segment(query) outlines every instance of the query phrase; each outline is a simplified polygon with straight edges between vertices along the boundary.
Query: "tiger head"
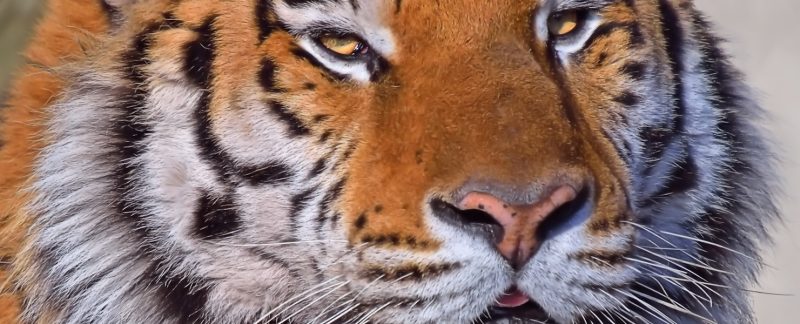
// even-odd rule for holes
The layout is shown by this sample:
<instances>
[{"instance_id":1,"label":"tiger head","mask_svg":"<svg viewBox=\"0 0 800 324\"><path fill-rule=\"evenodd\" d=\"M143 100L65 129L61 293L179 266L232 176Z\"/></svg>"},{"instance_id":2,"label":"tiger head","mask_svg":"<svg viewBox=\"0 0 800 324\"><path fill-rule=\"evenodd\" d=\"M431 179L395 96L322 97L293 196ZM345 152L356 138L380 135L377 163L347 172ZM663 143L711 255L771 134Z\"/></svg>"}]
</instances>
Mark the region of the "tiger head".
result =
<instances>
[{"instance_id":1,"label":"tiger head","mask_svg":"<svg viewBox=\"0 0 800 324\"><path fill-rule=\"evenodd\" d=\"M336 323L457 323L518 321L544 323L731 323L751 320L745 288L758 266L755 241L764 237L763 223L773 214L760 137L750 122L758 113L690 0L554 0L263 0L193 1L129 0L104 2L109 28L87 48L87 58L60 69L69 85L50 110L45 146L34 170L33 224L19 281L26 294L26 318L61 322Z\"/></svg>"}]
</instances>

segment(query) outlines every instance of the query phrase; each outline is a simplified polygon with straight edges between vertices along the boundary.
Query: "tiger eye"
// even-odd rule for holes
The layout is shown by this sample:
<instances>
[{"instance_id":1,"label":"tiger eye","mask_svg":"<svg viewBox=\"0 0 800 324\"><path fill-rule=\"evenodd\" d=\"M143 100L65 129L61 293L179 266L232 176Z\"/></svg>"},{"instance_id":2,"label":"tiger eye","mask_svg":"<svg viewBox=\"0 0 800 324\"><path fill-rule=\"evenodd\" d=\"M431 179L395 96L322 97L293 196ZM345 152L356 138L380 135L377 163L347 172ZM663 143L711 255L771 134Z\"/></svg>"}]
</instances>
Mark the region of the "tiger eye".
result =
<instances>
[{"instance_id":1,"label":"tiger eye","mask_svg":"<svg viewBox=\"0 0 800 324\"><path fill-rule=\"evenodd\" d=\"M579 17L577 11L568 11L566 12L558 13L551 16L548 20L548 27L551 34L557 36L564 36L576 30L578 26L579 22Z\"/></svg>"},{"instance_id":2,"label":"tiger eye","mask_svg":"<svg viewBox=\"0 0 800 324\"><path fill-rule=\"evenodd\" d=\"M322 45L335 53L347 56L357 55L363 48L364 46L362 42L356 38L347 36L342 37L338 36L322 36L319 40Z\"/></svg>"}]
</instances>

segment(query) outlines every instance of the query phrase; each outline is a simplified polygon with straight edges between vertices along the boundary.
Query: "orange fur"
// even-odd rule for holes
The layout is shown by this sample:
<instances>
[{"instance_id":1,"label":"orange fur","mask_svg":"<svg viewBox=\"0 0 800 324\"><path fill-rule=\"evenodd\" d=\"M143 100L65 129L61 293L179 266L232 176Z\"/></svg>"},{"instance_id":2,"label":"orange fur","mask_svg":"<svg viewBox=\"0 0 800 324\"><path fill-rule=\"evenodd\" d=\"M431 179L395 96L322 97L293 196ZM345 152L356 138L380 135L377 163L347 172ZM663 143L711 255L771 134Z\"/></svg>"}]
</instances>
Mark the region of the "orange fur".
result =
<instances>
[{"instance_id":1,"label":"orange fur","mask_svg":"<svg viewBox=\"0 0 800 324\"><path fill-rule=\"evenodd\" d=\"M98 53L98 60L111 64L143 26L161 21L166 7L189 28L202 25L209 16L216 15L216 55L225 59L215 60L214 96L211 105L212 124L236 116L237 107L229 104L244 94L261 92L255 79L262 57L271 57L280 68L276 81L281 88L296 90L312 82L317 90L290 94L261 93L264 100L280 98L292 108L300 120L310 124L317 116L331 116L310 129L316 138L329 131L335 138L358 134L359 144L352 153L343 199L339 204L351 244L373 243L426 252L435 250L440 245L427 230L422 212L426 196L443 198L468 182L494 182L517 188L530 185L531 179L539 179L544 187L557 178L582 184L586 180L597 186L595 210L589 230L599 236L614 230L625 213L624 186L630 181L611 143L601 135L601 123L613 117L613 111L599 111L623 86L617 65L566 76L580 78L572 83L586 85L581 89L564 89L539 45L524 42L535 39L528 25L535 1L527 7L515 0L483 1L445 0L407 2L403 16L388 17L398 44L410 44L388 59L394 69L378 84L362 87L330 81L316 68L290 54L291 35L278 32L261 45L256 42L258 30L251 16L253 1L240 6L214 1L192 1L188 2L146 1L136 6L119 37L112 39L107 53ZM21 70L3 117L2 135L7 144L0 151L0 211L7 240L0 248L3 257L16 257L29 220L21 208L31 197L22 193L36 155L44 144L40 137L45 108L59 93L66 82L47 70L86 58L81 44L109 28L107 18L96 0L53 0L26 55L30 63ZM153 37L151 74L178 79L183 71L168 70L180 64L181 46L198 38L187 28L162 31ZM598 61L601 52L609 56L629 42L629 34L620 31L601 41L587 55L587 61ZM0 301L0 322L16 317L19 308L15 297L7 293ZM606 9L607 18L625 22L636 18L634 12L612 6ZM421 21L435 21L440 32L432 35ZM655 16L655 8L643 3L639 15ZM648 36L659 34L653 24L643 24ZM21 253L16 267L25 267L27 253ZM574 91L575 102L568 101L562 91ZM241 120L242 128L248 128L247 120ZM663 43L656 35L651 41Z\"/></svg>"},{"instance_id":2,"label":"orange fur","mask_svg":"<svg viewBox=\"0 0 800 324\"><path fill-rule=\"evenodd\" d=\"M51 70L84 57L82 46L89 46L94 36L100 34L108 28L108 21L98 1L86 0L53 0L49 2L46 14L39 24L30 46L24 54L28 63L18 71L16 81L12 86L6 108L2 110L2 126L0 130L4 144L0 150L0 218L3 236L0 253L4 259L13 260L22 242L27 229L28 218L21 208L31 197L23 193L36 155L43 145L40 137L45 109L59 94L64 85L64 80L59 79ZM0 273L0 280L6 283L6 291L0 298L0 323L14 323L19 311L19 303L16 295L8 290L10 283L6 282L7 276L6 270ZM19 264L25 260L17 260Z\"/></svg>"}]
</instances>

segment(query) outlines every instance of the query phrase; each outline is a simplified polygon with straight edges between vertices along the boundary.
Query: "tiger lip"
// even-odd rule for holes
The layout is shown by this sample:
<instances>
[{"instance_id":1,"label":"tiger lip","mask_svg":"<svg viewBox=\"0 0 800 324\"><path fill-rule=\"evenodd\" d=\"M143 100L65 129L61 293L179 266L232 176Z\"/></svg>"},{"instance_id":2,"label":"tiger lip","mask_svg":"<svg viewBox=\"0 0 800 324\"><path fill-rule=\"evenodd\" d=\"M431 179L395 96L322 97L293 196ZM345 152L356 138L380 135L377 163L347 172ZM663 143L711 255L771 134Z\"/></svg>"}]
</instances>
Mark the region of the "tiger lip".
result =
<instances>
[{"instance_id":1,"label":"tiger lip","mask_svg":"<svg viewBox=\"0 0 800 324\"><path fill-rule=\"evenodd\" d=\"M513 287L508 290L496 300L495 306L502 308L516 308L524 305L530 301L530 298L516 287Z\"/></svg>"}]
</instances>

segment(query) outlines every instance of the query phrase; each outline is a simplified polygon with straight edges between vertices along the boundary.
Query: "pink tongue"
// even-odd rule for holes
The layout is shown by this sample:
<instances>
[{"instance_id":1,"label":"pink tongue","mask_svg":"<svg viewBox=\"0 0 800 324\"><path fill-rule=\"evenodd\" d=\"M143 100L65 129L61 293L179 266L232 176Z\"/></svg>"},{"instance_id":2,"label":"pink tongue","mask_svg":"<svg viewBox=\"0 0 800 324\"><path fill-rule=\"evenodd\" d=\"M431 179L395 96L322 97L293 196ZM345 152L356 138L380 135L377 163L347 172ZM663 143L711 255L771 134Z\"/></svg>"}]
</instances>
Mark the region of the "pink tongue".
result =
<instances>
[{"instance_id":1,"label":"pink tongue","mask_svg":"<svg viewBox=\"0 0 800 324\"><path fill-rule=\"evenodd\" d=\"M515 308L523 305L529 301L529 297L517 289L513 289L508 291L498 298L496 304L497 307L506 308Z\"/></svg>"}]
</instances>

